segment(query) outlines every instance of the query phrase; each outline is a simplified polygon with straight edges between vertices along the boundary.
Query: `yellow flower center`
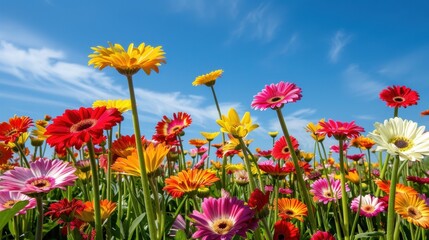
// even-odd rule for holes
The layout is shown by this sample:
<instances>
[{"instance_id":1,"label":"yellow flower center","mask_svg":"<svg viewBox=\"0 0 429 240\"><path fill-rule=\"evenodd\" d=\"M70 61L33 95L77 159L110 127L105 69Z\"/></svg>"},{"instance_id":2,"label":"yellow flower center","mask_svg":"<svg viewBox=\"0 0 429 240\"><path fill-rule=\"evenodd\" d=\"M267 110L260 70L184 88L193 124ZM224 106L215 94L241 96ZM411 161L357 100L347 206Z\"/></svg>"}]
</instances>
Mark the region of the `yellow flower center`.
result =
<instances>
[{"instance_id":1,"label":"yellow flower center","mask_svg":"<svg viewBox=\"0 0 429 240\"><path fill-rule=\"evenodd\" d=\"M87 129L95 125L97 121L98 120L92 119L85 119L75 124L70 127L70 132L79 132Z\"/></svg>"},{"instance_id":2,"label":"yellow flower center","mask_svg":"<svg viewBox=\"0 0 429 240\"><path fill-rule=\"evenodd\" d=\"M422 216L421 212L417 209L411 206L412 207L408 207L407 210L408 216L416 220L420 219Z\"/></svg>"},{"instance_id":3,"label":"yellow flower center","mask_svg":"<svg viewBox=\"0 0 429 240\"><path fill-rule=\"evenodd\" d=\"M8 208L6 209L11 208L15 205L15 203L18 201L13 200L10 200L6 202L3 204L3 207Z\"/></svg>"},{"instance_id":4,"label":"yellow flower center","mask_svg":"<svg viewBox=\"0 0 429 240\"><path fill-rule=\"evenodd\" d=\"M323 192L323 196L327 198L333 198L333 195L329 189L327 189Z\"/></svg>"},{"instance_id":5,"label":"yellow flower center","mask_svg":"<svg viewBox=\"0 0 429 240\"><path fill-rule=\"evenodd\" d=\"M212 226L213 231L217 233L218 234L223 235L227 234L234 225L233 221L230 219L224 218L219 219L215 220Z\"/></svg>"},{"instance_id":6,"label":"yellow flower center","mask_svg":"<svg viewBox=\"0 0 429 240\"><path fill-rule=\"evenodd\" d=\"M401 151L405 151L411 149L413 146L413 144L410 139L403 137L395 137L389 142L392 143Z\"/></svg>"}]
</instances>

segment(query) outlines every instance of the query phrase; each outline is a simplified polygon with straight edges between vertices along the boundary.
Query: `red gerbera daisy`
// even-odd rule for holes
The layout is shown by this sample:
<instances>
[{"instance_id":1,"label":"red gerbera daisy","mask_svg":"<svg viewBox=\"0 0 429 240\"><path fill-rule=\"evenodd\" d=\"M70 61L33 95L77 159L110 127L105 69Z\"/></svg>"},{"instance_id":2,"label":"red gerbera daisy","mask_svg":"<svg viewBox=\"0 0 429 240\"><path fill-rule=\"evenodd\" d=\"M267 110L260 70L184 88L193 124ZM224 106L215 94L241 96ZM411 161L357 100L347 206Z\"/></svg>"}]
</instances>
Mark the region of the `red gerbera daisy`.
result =
<instances>
[{"instance_id":1,"label":"red gerbera daisy","mask_svg":"<svg viewBox=\"0 0 429 240\"><path fill-rule=\"evenodd\" d=\"M429 184L429 178L427 177L410 176L409 176L407 176L406 180L420 184Z\"/></svg>"},{"instance_id":2,"label":"red gerbera daisy","mask_svg":"<svg viewBox=\"0 0 429 240\"><path fill-rule=\"evenodd\" d=\"M316 132L319 133L328 135L328 137L334 136L336 140L344 140L348 138L352 138L356 137L360 135L360 132L364 132L364 128L361 127L356 125L354 121L350 122L345 122L335 121L330 119L329 121L325 122L319 122L321 128Z\"/></svg>"},{"instance_id":3,"label":"red gerbera daisy","mask_svg":"<svg viewBox=\"0 0 429 240\"><path fill-rule=\"evenodd\" d=\"M33 122L31 118L30 118L26 116L17 117L19 116L15 116L11 118L10 117L9 122L4 122L0 123L0 141L4 141L7 145L8 142L15 142L17 138L19 138L22 133L27 132L28 128L32 126L33 126Z\"/></svg>"},{"instance_id":4,"label":"red gerbera daisy","mask_svg":"<svg viewBox=\"0 0 429 240\"><path fill-rule=\"evenodd\" d=\"M301 99L302 95L302 90L293 83L285 82L282 81L276 84L266 85L264 89L256 95L255 95L251 105L254 109L266 110L268 108L274 109L283 107L284 104L291 102L295 102Z\"/></svg>"},{"instance_id":5,"label":"red gerbera daisy","mask_svg":"<svg viewBox=\"0 0 429 240\"><path fill-rule=\"evenodd\" d=\"M298 163L303 172L307 175L309 175L312 171L313 170L308 162L304 161L298 161ZM296 173L295 170L295 166L293 162L291 161L287 161L285 162L285 166L287 170L287 171Z\"/></svg>"},{"instance_id":6,"label":"red gerbera daisy","mask_svg":"<svg viewBox=\"0 0 429 240\"><path fill-rule=\"evenodd\" d=\"M280 159L286 160L290 158L291 154L290 149L284 136L283 136L275 142L272 152L272 156L277 160L281 160ZM292 136L290 136L291 140L293 146L292 146L294 151L298 149L299 145L297 139Z\"/></svg>"},{"instance_id":7,"label":"red gerbera daisy","mask_svg":"<svg viewBox=\"0 0 429 240\"><path fill-rule=\"evenodd\" d=\"M290 222L283 219L281 219L274 224L274 235L273 239L276 240L281 240L285 239L292 240L299 240L300 235L299 230L295 225Z\"/></svg>"},{"instance_id":8,"label":"red gerbera daisy","mask_svg":"<svg viewBox=\"0 0 429 240\"><path fill-rule=\"evenodd\" d=\"M248 206L256 212L260 212L269 201L269 192L267 192L264 194L260 189L256 188L251 194L249 199L248 202Z\"/></svg>"},{"instance_id":9,"label":"red gerbera daisy","mask_svg":"<svg viewBox=\"0 0 429 240\"><path fill-rule=\"evenodd\" d=\"M153 139L160 142L168 142L176 139L175 137L181 133L182 132L184 128L188 127L192 122L191 116L188 114L183 112L173 113L173 119L168 118L167 116L163 116L163 119L159 122L157 123L155 136L154 134Z\"/></svg>"},{"instance_id":10,"label":"red gerbera daisy","mask_svg":"<svg viewBox=\"0 0 429 240\"><path fill-rule=\"evenodd\" d=\"M49 136L47 139L47 143L57 148L66 147L73 147L80 149L84 143L88 142L91 138L94 144L100 144L103 140L103 130L108 130L123 120L121 113L116 108L106 109L106 107L90 108L83 108L83 107L77 110L67 110L60 116L53 119L53 123L48 126L45 134Z\"/></svg>"},{"instance_id":11,"label":"red gerbera daisy","mask_svg":"<svg viewBox=\"0 0 429 240\"><path fill-rule=\"evenodd\" d=\"M75 213L79 214L80 212L84 210L85 206L83 202L80 200L76 199L72 199L72 201L67 200L66 198L54 203L51 203L48 209L48 212L45 213L46 216L51 216L52 220L56 221L54 220L61 219L59 223L66 222L70 222L74 220L75 218Z\"/></svg>"},{"instance_id":12,"label":"red gerbera daisy","mask_svg":"<svg viewBox=\"0 0 429 240\"><path fill-rule=\"evenodd\" d=\"M419 100L419 94L415 91L405 86L396 86L394 85L382 90L379 95L380 99L386 102L387 106L396 108L400 107L404 107L405 108L412 105L416 105L418 100Z\"/></svg>"},{"instance_id":13,"label":"red gerbera daisy","mask_svg":"<svg viewBox=\"0 0 429 240\"><path fill-rule=\"evenodd\" d=\"M10 159L11 159L13 155L13 151L7 146L1 143L0 144L0 164L7 164L9 160Z\"/></svg>"},{"instance_id":14,"label":"red gerbera daisy","mask_svg":"<svg viewBox=\"0 0 429 240\"><path fill-rule=\"evenodd\" d=\"M258 166L261 170L274 177L283 177L291 173L291 169L287 167L284 164L281 168L279 162L275 163L275 162L271 160L267 160L260 163L258 163Z\"/></svg>"},{"instance_id":15,"label":"red gerbera daisy","mask_svg":"<svg viewBox=\"0 0 429 240\"><path fill-rule=\"evenodd\" d=\"M329 232L325 232L318 230L311 238L310 240L335 240L335 239Z\"/></svg>"}]
</instances>

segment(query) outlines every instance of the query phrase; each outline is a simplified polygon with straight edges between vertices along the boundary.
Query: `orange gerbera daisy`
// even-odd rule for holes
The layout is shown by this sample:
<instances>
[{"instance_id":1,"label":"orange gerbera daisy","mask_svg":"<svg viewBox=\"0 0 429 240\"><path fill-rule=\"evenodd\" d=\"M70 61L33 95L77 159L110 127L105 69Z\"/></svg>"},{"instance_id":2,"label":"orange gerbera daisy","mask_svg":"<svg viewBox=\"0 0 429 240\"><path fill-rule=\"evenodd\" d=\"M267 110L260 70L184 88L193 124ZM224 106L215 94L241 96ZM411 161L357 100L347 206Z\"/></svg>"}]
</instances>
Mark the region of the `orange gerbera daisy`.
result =
<instances>
[{"instance_id":1,"label":"orange gerbera daisy","mask_svg":"<svg viewBox=\"0 0 429 240\"><path fill-rule=\"evenodd\" d=\"M170 148L163 143L157 144L156 146L151 142L143 151L146 170L148 175L154 173L159 167L163 161L168 152ZM141 170L137 153L138 152L134 151L126 158L119 157L116 161L112 166L112 170L125 173L126 174L134 176L141 176Z\"/></svg>"},{"instance_id":2,"label":"orange gerbera daisy","mask_svg":"<svg viewBox=\"0 0 429 240\"><path fill-rule=\"evenodd\" d=\"M196 148L200 148L206 144L208 143L208 141L204 139L190 139L189 142L189 144L195 146Z\"/></svg>"},{"instance_id":3,"label":"orange gerbera daisy","mask_svg":"<svg viewBox=\"0 0 429 240\"><path fill-rule=\"evenodd\" d=\"M111 150L113 154L119 157L127 158L136 148L136 146L135 135L126 135L118 138L117 140L113 141L112 145ZM143 136L141 139L143 146L147 145L146 144L146 140Z\"/></svg>"},{"instance_id":4,"label":"orange gerbera daisy","mask_svg":"<svg viewBox=\"0 0 429 240\"><path fill-rule=\"evenodd\" d=\"M349 170L348 174L344 176L346 177L344 178L346 178L351 182L357 184L359 184L360 178L359 173L355 170L357 169L352 169L354 170Z\"/></svg>"},{"instance_id":5,"label":"orange gerbera daisy","mask_svg":"<svg viewBox=\"0 0 429 240\"><path fill-rule=\"evenodd\" d=\"M0 164L7 164L9 160L10 159L11 159L13 155L13 151L7 145L0 143Z\"/></svg>"},{"instance_id":6,"label":"orange gerbera daisy","mask_svg":"<svg viewBox=\"0 0 429 240\"><path fill-rule=\"evenodd\" d=\"M403 193L405 193L409 195L417 195L419 194L414 188L406 186L402 184L398 183L397 185L396 183L396 194ZM389 194L390 188L390 180L384 180L376 179L375 182L381 190L388 194Z\"/></svg>"},{"instance_id":7,"label":"orange gerbera daisy","mask_svg":"<svg viewBox=\"0 0 429 240\"><path fill-rule=\"evenodd\" d=\"M429 208L423 199L422 199L417 195L410 195L405 193L401 193L396 195L395 202L395 211L403 218L412 223L425 229L429 229Z\"/></svg>"},{"instance_id":8,"label":"orange gerbera daisy","mask_svg":"<svg viewBox=\"0 0 429 240\"><path fill-rule=\"evenodd\" d=\"M85 222L94 222L94 208L93 203L94 202L88 201L84 203L84 208L82 211L76 212L77 214L77 218ZM102 221L106 220L113 212L116 208L116 203L110 201L106 199L102 200L100 200L100 204L101 218Z\"/></svg>"},{"instance_id":9,"label":"orange gerbera daisy","mask_svg":"<svg viewBox=\"0 0 429 240\"><path fill-rule=\"evenodd\" d=\"M33 126L33 122L31 118L24 116L19 117L15 115L15 116L9 119L9 122L4 122L0 123L0 141L4 141L7 145L8 142L14 142L19 138L22 133L27 132L28 128L32 126Z\"/></svg>"},{"instance_id":10,"label":"orange gerbera daisy","mask_svg":"<svg viewBox=\"0 0 429 240\"><path fill-rule=\"evenodd\" d=\"M179 198L185 194L195 194L199 188L210 186L215 182L220 179L213 173L207 170L199 169L190 169L188 170L184 170L179 172L177 176L172 176L166 179L165 180L165 187L162 189L166 191L175 198Z\"/></svg>"},{"instance_id":11,"label":"orange gerbera daisy","mask_svg":"<svg viewBox=\"0 0 429 240\"><path fill-rule=\"evenodd\" d=\"M372 146L375 145L375 141L373 139L366 137L362 136L358 136L358 137L352 139L350 145L351 145L358 148L365 149L371 149Z\"/></svg>"},{"instance_id":12,"label":"orange gerbera daisy","mask_svg":"<svg viewBox=\"0 0 429 240\"><path fill-rule=\"evenodd\" d=\"M303 222L303 217L308 215L308 211L307 213L308 210L305 204L298 200L299 199L280 198L278 201L279 216L285 219L291 219L295 218Z\"/></svg>"}]
</instances>

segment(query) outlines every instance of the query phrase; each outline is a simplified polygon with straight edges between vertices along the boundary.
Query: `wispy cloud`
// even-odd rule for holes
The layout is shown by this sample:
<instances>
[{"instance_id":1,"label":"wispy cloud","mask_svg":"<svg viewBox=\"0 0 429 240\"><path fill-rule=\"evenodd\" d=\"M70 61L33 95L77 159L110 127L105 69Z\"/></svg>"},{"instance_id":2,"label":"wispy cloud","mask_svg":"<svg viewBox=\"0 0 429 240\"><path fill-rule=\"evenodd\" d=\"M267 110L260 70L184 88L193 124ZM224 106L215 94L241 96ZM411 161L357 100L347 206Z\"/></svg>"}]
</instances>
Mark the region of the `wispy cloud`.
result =
<instances>
[{"instance_id":1,"label":"wispy cloud","mask_svg":"<svg viewBox=\"0 0 429 240\"><path fill-rule=\"evenodd\" d=\"M363 96L367 97L371 99L377 98L378 94L385 86L381 81L377 81L373 79L370 75L360 70L359 66L353 64L348 66L346 70L342 74L343 78L349 91L359 96Z\"/></svg>"},{"instance_id":2,"label":"wispy cloud","mask_svg":"<svg viewBox=\"0 0 429 240\"><path fill-rule=\"evenodd\" d=\"M347 34L340 30L335 33L331 40L331 45L328 56L331 62L335 63L337 62L339 58L341 53L346 45L350 42L351 38L351 36Z\"/></svg>"},{"instance_id":3,"label":"wispy cloud","mask_svg":"<svg viewBox=\"0 0 429 240\"><path fill-rule=\"evenodd\" d=\"M72 103L90 106L93 101L100 99L111 99L128 98L128 89L114 82L112 78L101 72L85 65L68 62L62 51L45 48L28 48L18 47L14 44L0 39L0 71L5 77L0 78L0 95L9 97L11 92L25 92L26 96L20 101L37 102L57 106L61 106ZM208 121L213 122L218 116L215 106L207 103L207 99L202 96L191 95L178 92L161 92L135 87L139 110L147 116L141 121L157 121L164 115L170 116L173 112L184 111L190 114L196 124L205 125ZM241 109L240 103L221 103L222 109L225 113L231 107Z\"/></svg>"},{"instance_id":4,"label":"wispy cloud","mask_svg":"<svg viewBox=\"0 0 429 240\"><path fill-rule=\"evenodd\" d=\"M283 54L288 54L294 51L298 43L298 34L296 33L294 33L284 45L281 50L280 53Z\"/></svg>"},{"instance_id":5,"label":"wispy cloud","mask_svg":"<svg viewBox=\"0 0 429 240\"><path fill-rule=\"evenodd\" d=\"M233 18L237 16L238 12L238 8L240 4L240 0L228 0L206 1L199 1L177 0L170 0L168 2L171 9L176 12L185 12L190 13L194 15L200 19L214 19L222 17L229 17Z\"/></svg>"},{"instance_id":6,"label":"wispy cloud","mask_svg":"<svg viewBox=\"0 0 429 240\"><path fill-rule=\"evenodd\" d=\"M247 13L241 21L236 29L232 33L230 41L239 38L243 38L243 37L261 41L265 43L270 42L274 38L279 27L281 22L280 18L268 4L260 4L257 8Z\"/></svg>"}]
</instances>

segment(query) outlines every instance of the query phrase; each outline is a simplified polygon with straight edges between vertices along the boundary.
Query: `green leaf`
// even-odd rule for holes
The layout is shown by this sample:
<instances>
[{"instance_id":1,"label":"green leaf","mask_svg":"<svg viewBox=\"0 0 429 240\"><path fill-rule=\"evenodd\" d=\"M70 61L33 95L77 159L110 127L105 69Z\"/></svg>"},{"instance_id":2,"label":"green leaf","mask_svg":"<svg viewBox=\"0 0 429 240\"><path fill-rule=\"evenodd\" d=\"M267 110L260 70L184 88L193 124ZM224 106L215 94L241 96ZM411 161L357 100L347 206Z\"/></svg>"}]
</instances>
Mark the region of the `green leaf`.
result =
<instances>
[{"instance_id":1,"label":"green leaf","mask_svg":"<svg viewBox=\"0 0 429 240\"><path fill-rule=\"evenodd\" d=\"M4 210L0 212L0 230L2 230L5 226L15 215L17 213L25 207L30 202L27 200L23 201L22 201L15 203L15 204L12 208Z\"/></svg>"},{"instance_id":2,"label":"green leaf","mask_svg":"<svg viewBox=\"0 0 429 240\"><path fill-rule=\"evenodd\" d=\"M360 233L355 235L355 239L368 238L372 237L376 237L385 236L385 232L381 232L377 231L375 232L370 232Z\"/></svg>"},{"instance_id":3,"label":"green leaf","mask_svg":"<svg viewBox=\"0 0 429 240\"><path fill-rule=\"evenodd\" d=\"M186 234L184 230L178 230L176 233L175 238L173 239L178 240L187 240L187 238Z\"/></svg>"},{"instance_id":4,"label":"green leaf","mask_svg":"<svg viewBox=\"0 0 429 240\"><path fill-rule=\"evenodd\" d=\"M142 214L135 219L134 220L131 225L129 229L129 235L128 240L131 240L133 235L133 233L136 229L140 223L146 215L146 213L144 213Z\"/></svg>"}]
</instances>

